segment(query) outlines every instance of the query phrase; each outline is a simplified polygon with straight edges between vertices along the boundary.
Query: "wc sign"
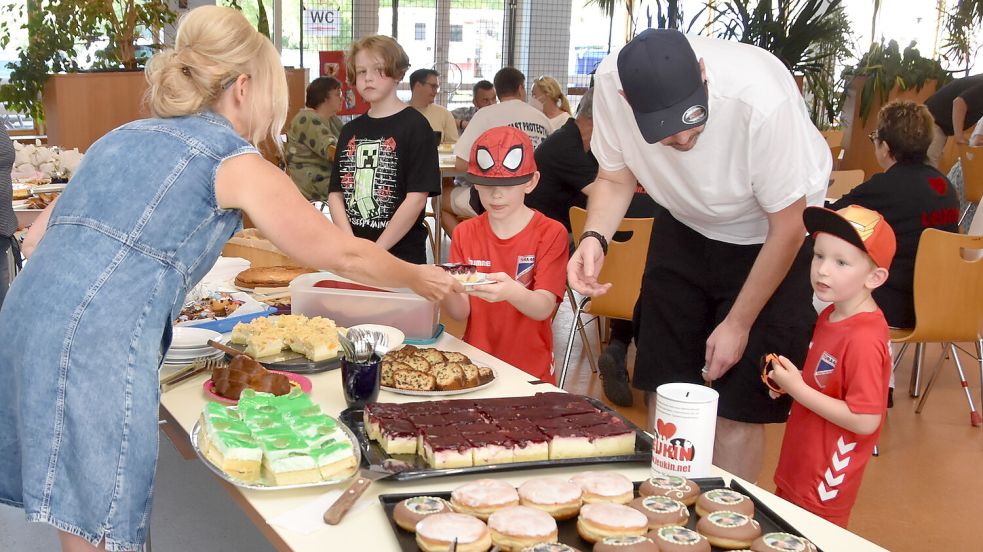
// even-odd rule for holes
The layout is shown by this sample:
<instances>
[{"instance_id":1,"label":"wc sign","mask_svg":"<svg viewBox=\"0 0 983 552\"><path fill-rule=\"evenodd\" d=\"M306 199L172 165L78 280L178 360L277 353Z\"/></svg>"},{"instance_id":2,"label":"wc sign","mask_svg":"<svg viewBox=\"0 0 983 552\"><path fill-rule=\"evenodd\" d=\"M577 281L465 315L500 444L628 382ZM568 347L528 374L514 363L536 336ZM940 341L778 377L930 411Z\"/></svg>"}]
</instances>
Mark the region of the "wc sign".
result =
<instances>
[{"instance_id":1,"label":"wc sign","mask_svg":"<svg viewBox=\"0 0 983 552\"><path fill-rule=\"evenodd\" d=\"M341 27L341 15L339 10L335 9L304 9L304 33L309 36L333 37L340 35Z\"/></svg>"}]
</instances>

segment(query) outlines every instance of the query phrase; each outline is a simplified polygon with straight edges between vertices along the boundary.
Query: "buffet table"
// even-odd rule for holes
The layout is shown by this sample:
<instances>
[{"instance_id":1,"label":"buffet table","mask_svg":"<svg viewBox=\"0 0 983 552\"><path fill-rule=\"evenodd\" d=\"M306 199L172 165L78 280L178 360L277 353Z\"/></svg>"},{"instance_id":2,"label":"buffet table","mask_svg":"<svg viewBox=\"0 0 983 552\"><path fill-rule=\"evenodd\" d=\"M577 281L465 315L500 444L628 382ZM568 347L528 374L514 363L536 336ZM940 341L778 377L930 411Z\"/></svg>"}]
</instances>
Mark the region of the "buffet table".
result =
<instances>
[{"instance_id":1,"label":"buffet table","mask_svg":"<svg viewBox=\"0 0 983 552\"><path fill-rule=\"evenodd\" d=\"M375 482L345 519L337 526L320 525L314 533L304 534L270 525L267 521L316 500L327 492L338 490L339 486L277 491L257 491L240 489L216 478L218 484L225 485L233 498L278 551L324 551L326 542L343 542L362 550L398 550L397 542L377 497L382 494L440 491L448 491L474 478L474 476L457 476L402 482ZM884 549L787 502L751 484L740 481L750 492L826 552L848 550L852 552L877 551ZM164 430L186 458L197 458L190 446L189 435L206 401L202 386L207 377L200 374L161 395L161 416L165 421ZM507 396L528 396L538 392L557 391L554 386L535 381L527 374L445 333L434 346L443 350L463 352L478 363L494 367L498 373L495 384L469 394L451 398L485 398ZM312 397L328 415L336 416L346 407L341 388L339 369L310 376L313 383ZM505 480L515 485L533 477L548 475L567 475L590 469L599 469L595 467L578 466L540 470L508 471L482 476ZM601 468L616 470L636 481L649 477L649 466L642 464L609 464ZM379 402L405 402L426 399L381 391ZM734 477L714 467L714 476L723 477L727 483Z\"/></svg>"}]
</instances>

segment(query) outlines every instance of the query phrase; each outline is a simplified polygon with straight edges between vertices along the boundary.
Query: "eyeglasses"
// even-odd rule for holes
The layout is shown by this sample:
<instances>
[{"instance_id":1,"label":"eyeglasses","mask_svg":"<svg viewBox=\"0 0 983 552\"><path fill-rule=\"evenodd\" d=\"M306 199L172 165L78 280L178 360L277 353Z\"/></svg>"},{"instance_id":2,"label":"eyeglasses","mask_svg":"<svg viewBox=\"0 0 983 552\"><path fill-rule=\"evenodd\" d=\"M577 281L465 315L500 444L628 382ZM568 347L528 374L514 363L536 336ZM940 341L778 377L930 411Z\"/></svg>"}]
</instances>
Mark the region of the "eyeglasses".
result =
<instances>
[{"instance_id":1,"label":"eyeglasses","mask_svg":"<svg viewBox=\"0 0 983 552\"><path fill-rule=\"evenodd\" d=\"M780 395L785 393L768 375L772 362L779 362L778 355L770 353L761 357L761 381L773 392Z\"/></svg>"},{"instance_id":2,"label":"eyeglasses","mask_svg":"<svg viewBox=\"0 0 983 552\"><path fill-rule=\"evenodd\" d=\"M439 83L437 83L423 82L422 84L429 87L433 90L435 91L439 90Z\"/></svg>"},{"instance_id":3,"label":"eyeglasses","mask_svg":"<svg viewBox=\"0 0 983 552\"><path fill-rule=\"evenodd\" d=\"M227 80L221 84L221 89L226 90L232 86L238 79L240 75L234 75ZM251 75L245 73L245 77L248 79L251 78Z\"/></svg>"},{"instance_id":4,"label":"eyeglasses","mask_svg":"<svg viewBox=\"0 0 983 552\"><path fill-rule=\"evenodd\" d=\"M879 132L880 131L876 130L867 135L868 137L872 143L873 142L880 140L879 136Z\"/></svg>"}]
</instances>

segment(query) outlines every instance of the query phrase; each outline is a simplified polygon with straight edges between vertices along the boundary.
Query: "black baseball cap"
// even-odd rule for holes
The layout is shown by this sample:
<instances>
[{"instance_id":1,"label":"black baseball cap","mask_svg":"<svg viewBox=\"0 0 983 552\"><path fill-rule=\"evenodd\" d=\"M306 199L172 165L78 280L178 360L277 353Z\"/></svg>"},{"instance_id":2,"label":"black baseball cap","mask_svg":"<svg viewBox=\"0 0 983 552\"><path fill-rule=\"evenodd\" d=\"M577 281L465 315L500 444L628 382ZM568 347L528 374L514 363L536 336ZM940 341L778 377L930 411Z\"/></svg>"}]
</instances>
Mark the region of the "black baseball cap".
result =
<instances>
[{"instance_id":1,"label":"black baseball cap","mask_svg":"<svg viewBox=\"0 0 983 552\"><path fill-rule=\"evenodd\" d=\"M698 58L684 35L677 30L665 29L647 29L638 35L622 48L618 55L618 68L623 92L632 109L639 129L647 143L656 143L673 134L705 124L708 116L707 88L702 78Z\"/></svg>"}]
</instances>

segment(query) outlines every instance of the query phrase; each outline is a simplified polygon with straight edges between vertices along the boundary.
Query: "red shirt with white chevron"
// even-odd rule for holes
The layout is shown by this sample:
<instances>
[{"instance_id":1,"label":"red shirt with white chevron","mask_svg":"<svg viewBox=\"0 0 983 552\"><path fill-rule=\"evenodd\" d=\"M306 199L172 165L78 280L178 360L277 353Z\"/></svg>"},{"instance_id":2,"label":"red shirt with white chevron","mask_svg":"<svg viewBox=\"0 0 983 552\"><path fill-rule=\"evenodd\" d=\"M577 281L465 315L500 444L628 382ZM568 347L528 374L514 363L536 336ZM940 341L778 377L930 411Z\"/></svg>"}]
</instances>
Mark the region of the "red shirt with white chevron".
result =
<instances>
[{"instance_id":1,"label":"red shirt with white chevron","mask_svg":"<svg viewBox=\"0 0 983 552\"><path fill-rule=\"evenodd\" d=\"M774 481L790 501L820 516L848 516L855 502L865 467L877 442L881 426L871 435L859 435L835 425L794 401L788 421ZM830 322L829 317L833 310L832 304L820 314L803 370L803 379L810 386L828 396L845 401L852 413L884 415L892 364L888 346L889 336L887 323L881 311L860 313L838 322Z\"/></svg>"}]
</instances>

